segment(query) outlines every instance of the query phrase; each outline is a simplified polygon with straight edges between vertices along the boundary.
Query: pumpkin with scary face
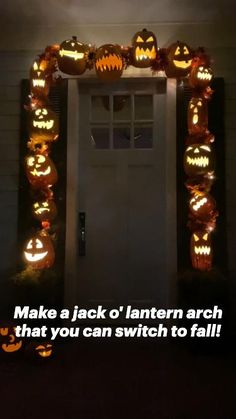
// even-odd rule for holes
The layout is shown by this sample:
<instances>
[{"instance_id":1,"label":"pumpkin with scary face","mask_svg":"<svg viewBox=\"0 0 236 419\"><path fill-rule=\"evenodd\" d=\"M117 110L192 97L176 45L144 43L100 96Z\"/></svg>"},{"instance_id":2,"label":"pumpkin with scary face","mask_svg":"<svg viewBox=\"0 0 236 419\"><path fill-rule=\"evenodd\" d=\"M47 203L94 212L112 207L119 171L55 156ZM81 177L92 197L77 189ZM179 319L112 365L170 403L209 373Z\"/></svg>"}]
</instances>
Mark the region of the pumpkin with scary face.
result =
<instances>
[{"instance_id":1,"label":"pumpkin with scary face","mask_svg":"<svg viewBox=\"0 0 236 419\"><path fill-rule=\"evenodd\" d=\"M205 65L200 65L192 68L190 75L190 84L193 88L197 88L204 89L211 83L213 77L213 73L210 67Z\"/></svg>"},{"instance_id":2,"label":"pumpkin with scary face","mask_svg":"<svg viewBox=\"0 0 236 419\"><path fill-rule=\"evenodd\" d=\"M29 181L32 186L37 189L41 189L46 188L53 185L57 182L57 172L54 164L51 159L47 156L40 154L32 155L26 158L26 173Z\"/></svg>"},{"instance_id":3,"label":"pumpkin with scary face","mask_svg":"<svg viewBox=\"0 0 236 419\"><path fill-rule=\"evenodd\" d=\"M76 36L73 36L72 39L67 40L63 42L60 46L58 54L58 66L61 71L67 74L74 75L80 75L84 73L86 69L86 64L89 48L87 45L83 44L78 41Z\"/></svg>"},{"instance_id":4,"label":"pumpkin with scary face","mask_svg":"<svg viewBox=\"0 0 236 419\"><path fill-rule=\"evenodd\" d=\"M216 207L216 203L213 197L209 194L204 192L196 191L193 195L189 202L189 207L192 214L198 219L203 221L207 221L211 219L212 215L214 212Z\"/></svg>"},{"instance_id":5,"label":"pumpkin with scary face","mask_svg":"<svg viewBox=\"0 0 236 419\"><path fill-rule=\"evenodd\" d=\"M201 134L205 134L208 128L208 109L206 100L203 99L198 97L193 97L190 101L188 107L188 131L190 135Z\"/></svg>"},{"instance_id":6,"label":"pumpkin with scary face","mask_svg":"<svg viewBox=\"0 0 236 419\"><path fill-rule=\"evenodd\" d=\"M30 238L27 242L25 246L24 253L24 261L34 269L43 269L51 267L54 263L55 255L54 248L50 236L43 231Z\"/></svg>"},{"instance_id":7,"label":"pumpkin with scary face","mask_svg":"<svg viewBox=\"0 0 236 419\"><path fill-rule=\"evenodd\" d=\"M191 238L190 247L191 259L193 268L203 271L207 271L211 269L212 267L212 252L211 237L209 233L207 231L203 230L204 231L197 231L193 233Z\"/></svg>"},{"instance_id":8,"label":"pumpkin with scary face","mask_svg":"<svg viewBox=\"0 0 236 419\"><path fill-rule=\"evenodd\" d=\"M39 60L41 59L34 61L30 71L30 89L32 94L39 97L48 95L50 86L49 87L47 68L47 61L45 60Z\"/></svg>"},{"instance_id":9,"label":"pumpkin with scary face","mask_svg":"<svg viewBox=\"0 0 236 419\"><path fill-rule=\"evenodd\" d=\"M167 55L167 64L165 68L165 70L167 77L173 78L184 77L188 75L191 69L192 57L191 51L189 46L186 44L178 41L178 42L171 45L168 50Z\"/></svg>"},{"instance_id":10,"label":"pumpkin with scary face","mask_svg":"<svg viewBox=\"0 0 236 419\"><path fill-rule=\"evenodd\" d=\"M41 222L47 221L49 222L56 218L57 214L57 209L55 204L53 200L52 199L48 199L44 201L38 201L33 204L33 214L34 218Z\"/></svg>"},{"instance_id":11,"label":"pumpkin with scary face","mask_svg":"<svg viewBox=\"0 0 236 419\"><path fill-rule=\"evenodd\" d=\"M155 36L153 32L146 30L148 29L144 29L136 33L133 38L132 43L132 62L135 67L143 68L151 66L153 61L156 59L157 53L157 41Z\"/></svg>"},{"instance_id":12,"label":"pumpkin with scary face","mask_svg":"<svg viewBox=\"0 0 236 419\"><path fill-rule=\"evenodd\" d=\"M30 138L35 141L39 143L43 141L54 141L58 138L59 130L58 116L51 109L44 107L40 107L30 112L29 125L29 130Z\"/></svg>"},{"instance_id":13,"label":"pumpkin with scary face","mask_svg":"<svg viewBox=\"0 0 236 419\"><path fill-rule=\"evenodd\" d=\"M210 145L200 144L194 144L187 147L184 156L184 169L186 174L190 177L195 177L201 175L206 175L214 170L214 161L212 149Z\"/></svg>"},{"instance_id":14,"label":"pumpkin with scary face","mask_svg":"<svg viewBox=\"0 0 236 419\"><path fill-rule=\"evenodd\" d=\"M0 327L0 348L1 348L3 352L12 354L18 352L22 347L23 343L20 339L16 337L15 332L15 328L12 326L5 326L5 325Z\"/></svg>"},{"instance_id":15,"label":"pumpkin with scary face","mask_svg":"<svg viewBox=\"0 0 236 419\"><path fill-rule=\"evenodd\" d=\"M95 66L96 72L99 78L103 81L117 81L121 77L123 70L123 62L120 47L116 45L106 44L100 47L99 47L96 53L95 62Z\"/></svg>"}]
</instances>

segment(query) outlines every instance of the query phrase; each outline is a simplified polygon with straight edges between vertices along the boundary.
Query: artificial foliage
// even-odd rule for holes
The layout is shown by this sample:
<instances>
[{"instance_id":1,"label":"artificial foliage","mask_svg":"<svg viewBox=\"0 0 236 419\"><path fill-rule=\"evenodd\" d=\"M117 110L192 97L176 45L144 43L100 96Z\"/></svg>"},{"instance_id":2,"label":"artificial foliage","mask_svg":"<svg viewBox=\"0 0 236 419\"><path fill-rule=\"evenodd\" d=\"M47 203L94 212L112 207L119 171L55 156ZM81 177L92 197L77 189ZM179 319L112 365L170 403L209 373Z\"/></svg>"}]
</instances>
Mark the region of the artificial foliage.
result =
<instances>
[{"instance_id":1,"label":"artificial foliage","mask_svg":"<svg viewBox=\"0 0 236 419\"><path fill-rule=\"evenodd\" d=\"M37 195L31 205L34 217L39 223L39 230L29 237L24 250L24 256L27 264L32 270L47 269L53 265L54 257L52 230L51 222L56 222L56 205L54 198L53 188L58 178L56 168L50 156L52 144L60 137L58 120L51 108L48 96L51 85L59 82L65 74L76 76L80 76L87 71L94 69L101 82L116 82L121 77L124 70L131 66L142 68L150 68L150 74L154 75L164 71L167 77L181 79L186 77L192 90L192 96L188 108L188 135L186 139L186 148L184 156L184 169L187 176L185 184L189 192L189 219L188 226L193 234L190 243L190 253L193 267L201 271L211 270L213 250L210 240L212 232L215 228L217 215L216 202L210 194L211 187L214 181L214 135L208 131L208 103L213 93L210 86L213 76L210 58L202 47L195 50L183 41L177 41L166 48L158 47L157 39L154 33L145 28L140 30L134 35L130 46L122 46L108 43L97 47L93 45L84 43L75 36L56 45L48 46L42 54L34 59L30 71L30 103L24 106L29 115L29 135L27 144L29 151L25 164L26 174L33 192L41 191L41 200ZM44 261L37 246L44 246L43 240L47 240L47 249L43 253L48 252ZM203 244L196 246L196 237ZM30 255L27 260L26 254Z\"/></svg>"}]
</instances>

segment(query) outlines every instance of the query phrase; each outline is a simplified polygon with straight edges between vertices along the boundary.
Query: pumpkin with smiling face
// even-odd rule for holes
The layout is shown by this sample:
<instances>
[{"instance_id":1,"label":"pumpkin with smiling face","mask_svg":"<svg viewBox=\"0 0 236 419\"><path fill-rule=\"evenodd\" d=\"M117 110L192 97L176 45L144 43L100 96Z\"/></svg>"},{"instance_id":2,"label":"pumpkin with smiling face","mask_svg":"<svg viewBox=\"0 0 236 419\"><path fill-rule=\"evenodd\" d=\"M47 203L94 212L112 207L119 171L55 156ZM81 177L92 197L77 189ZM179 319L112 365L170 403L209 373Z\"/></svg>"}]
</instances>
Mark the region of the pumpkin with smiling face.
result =
<instances>
[{"instance_id":1,"label":"pumpkin with smiling face","mask_svg":"<svg viewBox=\"0 0 236 419\"><path fill-rule=\"evenodd\" d=\"M150 67L156 58L157 54L157 41L155 36L153 32L146 30L148 29L144 29L136 33L133 38L132 43L132 64L136 67L143 68Z\"/></svg>"},{"instance_id":2,"label":"pumpkin with smiling face","mask_svg":"<svg viewBox=\"0 0 236 419\"><path fill-rule=\"evenodd\" d=\"M187 147L184 156L184 169L186 174L190 177L196 177L202 175L206 175L214 170L214 157L211 145L201 144L194 144Z\"/></svg>"},{"instance_id":3,"label":"pumpkin with smiling face","mask_svg":"<svg viewBox=\"0 0 236 419\"><path fill-rule=\"evenodd\" d=\"M86 64L89 48L87 45L83 44L78 41L76 36L73 36L72 39L66 40L61 44L58 53L58 66L61 71L67 74L74 75L80 75L84 73L86 69Z\"/></svg>"},{"instance_id":4,"label":"pumpkin with smiling face","mask_svg":"<svg viewBox=\"0 0 236 419\"><path fill-rule=\"evenodd\" d=\"M199 65L193 67L190 74L190 83L191 87L200 89L204 89L208 86L209 86L211 82L213 77L213 73L211 68L209 66L205 65Z\"/></svg>"},{"instance_id":5,"label":"pumpkin with smiling face","mask_svg":"<svg viewBox=\"0 0 236 419\"><path fill-rule=\"evenodd\" d=\"M40 232L32 237L26 242L24 250L24 259L26 263L34 269L43 269L51 267L54 263L55 255L54 248L50 236L44 232Z\"/></svg>"},{"instance_id":6,"label":"pumpkin with smiling face","mask_svg":"<svg viewBox=\"0 0 236 419\"><path fill-rule=\"evenodd\" d=\"M57 172L54 164L52 160L48 156L40 154L34 154L36 155L31 155L26 158L26 171L27 177L30 183L33 187L37 189L41 189L46 188L53 185L57 182Z\"/></svg>"},{"instance_id":7,"label":"pumpkin with smiling face","mask_svg":"<svg viewBox=\"0 0 236 419\"><path fill-rule=\"evenodd\" d=\"M206 100L203 99L199 97L194 97L189 101L188 110L188 131L190 135L201 134L205 134L208 129L208 109Z\"/></svg>"},{"instance_id":8,"label":"pumpkin with smiling face","mask_svg":"<svg viewBox=\"0 0 236 419\"><path fill-rule=\"evenodd\" d=\"M22 349L23 343L21 339L16 337L15 333L15 329L14 326L6 325L1 325L0 328L0 348L4 353L9 354L13 354Z\"/></svg>"},{"instance_id":9,"label":"pumpkin with smiling face","mask_svg":"<svg viewBox=\"0 0 236 419\"><path fill-rule=\"evenodd\" d=\"M57 214L57 209L55 203L52 199L47 199L43 201L38 201L34 203L32 209L34 218L41 222L45 222L46 221L50 222L54 220L56 218Z\"/></svg>"},{"instance_id":10,"label":"pumpkin with smiling face","mask_svg":"<svg viewBox=\"0 0 236 419\"><path fill-rule=\"evenodd\" d=\"M54 351L54 348L51 342L44 342L46 341L41 342L37 341L33 341L28 344L26 350L26 354L32 361L43 362L44 362L51 359L53 355Z\"/></svg>"},{"instance_id":11,"label":"pumpkin with smiling face","mask_svg":"<svg viewBox=\"0 0 236 419\"><path fill-rule=\"evenodd\" d=\"M59 125L58 116L52 110L47 107L39 107L31 112L29 116L29 134L31 139L38 143L46 141L54 141L58 138L59 132Z\"/></svg>"},{"instance_id":12,"label":"pumpkin with smiling face","mask_svg":"<svg viewBox=\"0 0 236 419\"><path fill-rule=\"evenodd\" d=\"M177 41L177 42L171 45L168 50L167 55L167 64L165 68L165 70L167 77L174 78L178 78L187 76L191 70L192 56L190 48L188 45L182 42Z\"/></svg>"},{"instance_id":13,"label":"pumpkin with smiling face","mask_svg":"<svg viewBox=\"0 0 236 419\"><path fill-rule=\"evenodd\" d=\"M40 97L47 96L49 92L50 84L49 86L47 67L47 61L42 59L37 59L39 60L35 60L30 70L30 89L32 94Z\"/></svg>"},{"instance_id":14,"label":"pumpkin with smiling face","mask_svg":"<svg viewBox=\"0 0 236 419\"><path fill-rule=\"evenodd\" d=\"M201 271L207 271L211 270L212 266L212 250L211 237L209 233L207 231L203 230L204 231L197 231L192 234L190 245L190 251L192 264L193 268L194 268Z\"/></svg>"},{"instance_id":15,"label":"pumpkin with smiling face","mask_svg":"<svg viewBox=\"0 0 236 419\"><path fill-rule=\"evenodd\" d=\"M95 58L95 66L96 72L98 76L102 81L109 82L113 82L119 80L122 74L123 70L123 62L120 47L116 45L109 44L105 44L98 48Z\"/></svg>"}]
</instances>

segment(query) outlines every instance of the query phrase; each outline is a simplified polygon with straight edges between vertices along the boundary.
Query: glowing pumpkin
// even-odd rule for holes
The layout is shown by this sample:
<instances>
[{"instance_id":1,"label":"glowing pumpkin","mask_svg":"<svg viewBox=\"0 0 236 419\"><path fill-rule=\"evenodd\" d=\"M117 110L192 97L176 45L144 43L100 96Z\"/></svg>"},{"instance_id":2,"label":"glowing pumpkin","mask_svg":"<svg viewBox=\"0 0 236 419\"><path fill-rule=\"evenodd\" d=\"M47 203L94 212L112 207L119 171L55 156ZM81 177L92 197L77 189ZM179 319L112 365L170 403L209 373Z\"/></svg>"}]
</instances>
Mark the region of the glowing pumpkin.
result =
<instances>
[{"instance_id":1,"label":"glowing pumpkin","mask_svg":"<svg viewBox=\"0 0 236 419\"><path fill-rule=\"evenodd\" d=\"M52 242L50 236L43 232L42 232L35 235L28 240L25 246L24 251L24 261L34 269L42 269L51 267L54 264L55 254Z\"/></svg>"},{"instance_id":2,"label":"glowing pumpkin","mask_svg":"<svg viewBox=\"0 0 236 419\"><path fill-rule=\"evenodd\" d=\"M200 134L203 135L207 132L208 128L208 108L206 100L199 98L193 97L190 101L188 107L188 131L190 135Z\"/></svg>"},{"instance_id":3,"label":"glowing pumpkin","mask_svg":"<svg viewBox=\"0 0 236 419\"><path fill-rule=\"evenodd\" d=\"M57 215L57 209L55 204L53 200L52 199L48 199L43 201L38 201L34 203L32 209L34 218L41 222L47 221L51 221L55 219Z\"/></svg>"},{"instance_id":4,"label":"glowing pumpkin","mask_svg":"<svg viewBox=\"0 0 236 419\"><path fill-rule=\"evenodd\" d=\"M98 48L95 59L95 66L96 72L99 78L104 81L114 81L118 80L121 76L123 71L123 62L122 57L119 46L110 44L105 44Z\"/></svg>"},{"instance_id":5,"label":"glowing pumpkin","mask_svg":"<svg viewBox=\"0 0 236 419\"><path fill-rule=\"evenodd\" d=\"M165 68L165 70L167 77L173 78L184 77L188 75L191 69L192 57L191 51L189 46L186 44L182 42L177 41L177 42L173 44L168 48L167 57L167 64Z\"/></svg>"},{"instance_id":6,"label":"glowing pumpkin","mask_svg":"<svg viewBox=\"0 0 236 419\"><path fill-rule=\"evenodd\" d=\"M31 112L29 116L29 130L30 138L39 142L46 141L54 141L58 138L59 132L59 126L58 117L55 112L50 109L46 107L39 107Z\"/></svg>"},{"instance_id":7,"label":"glowing pumpkin","mask_svg":"<svg viewBox=\"0 0 236 419\"><path fill-rule=\"evenodd\" d=\"M156 59L157 53L157 41L155 36L153 32L146 30L148 29L144 29L136 33L133 38L132 43L132 64L136 67L143 68L151 66L153 61Z\"/></svg>"},{"instance_id":8,"label":"glowing pumpkin","mask_svg":"<svg viewBox=\"0 0 236 419\"><path fill-rule=\"evenodd\" d=\"M30 73L30 89L32 94L39 97L43 96L47 96L49 92L50 85L49 85L47 69L47 61L38 59L39 60L35 60L31 68Z\"/></svg>"},{"instance_id":9,"label":"glowing pumpkin","mask_svg":"<svg viewBox=\"0 0 236 419\"><path fill-rule=\"evenodd\" d=\"M204 192L196 191L192 197L189 202L189 207L192 214L200 220L207 221L211 219L212 215L215 210L216 206L216 203L213 197L209 194Z\"/></svg>"},{"instance_id":10,"label":"glowing pumpkin","mask_svg":"<svg viewBox=\"0 0 236 419\"><path fill-rule=\"evenodd\" d=\"M214 161L212 149L210 145L200 144L194 144L187 147L184 156L184 169L186 174L190 177L195 177L201 175L206 175L214 170Z\"/></svg>"},{"instance_id":11,"label":"glowing pumpkin","mask_svg":"<svg viewBox=\"0 0 236 419\"><path fill-rule=\"evenodd\" d=\"M190 249L192 265L194 268L203 271L207 271L211 269L212 267L212 251L211 238L210 234L206 231L197 231L193 233L191 238Z\"/></svg>"},{"instance_id":12,"label":"glowing pumpkin","mask_svg":"<svg viewBox=\"0 0 236 419\"><path fill-rule=\"evenodd\" d=\"M66 40L61 44L58 53L58 66L61 71L67 74L74 75L80 75L84 73L86 69L86 64L89 48L87 45L83 44L78 41L76 36L73 36L72 39Z\"/></svg>"},{"instance_id":13,"label":"glowing pumpkin","mask_svg":"<svg viewBox=\"0 0 236 419\"><path fill-rule=\"evenodd\" d=\"M192 87L197 88L203 89L207 87L211 82L213 77L213 73L210 67L205 65L200 65L192 68L190 75L190 84Z\"/></svg>"},{"instance_id":14,"label":"glowing pumpkin","mask_svg":"<svg viewBox=\"0 0 236 419\"><path fill-rule=\"evenodd\" d=\"M54 185L57 181L57 172L54 164L50 158L41 154L34 154L36 155L31 155L26 158L26 173L29 181L32 186L37 189L46 188L49 186Z\"/></svg>"},{"instance_id":15,"label":"glowing pumpkin","mask_svg":"<svg viewBox=\"0 0 236 419\"><path fill-rule=\"evenodd\" d=\"M26 349L26 353L31 360L37 361L41 361L43 362L52 358L54 349L52 343L50 342L39 342L35 341L29 343Z\"/></svg>"},{"instance_id":16,"label":"glowing pumpkin","mask_svg":"<svg viewBox=\"0 0 236 419\"><path fill-rule=\"evenodd\" d=\"M1 326L0 329L0 347L4 353L14 353L19 351L22 347L23 343L20 339L16 337L15 332L15 328L12 326Z\"/></svg>"}]
</instances>

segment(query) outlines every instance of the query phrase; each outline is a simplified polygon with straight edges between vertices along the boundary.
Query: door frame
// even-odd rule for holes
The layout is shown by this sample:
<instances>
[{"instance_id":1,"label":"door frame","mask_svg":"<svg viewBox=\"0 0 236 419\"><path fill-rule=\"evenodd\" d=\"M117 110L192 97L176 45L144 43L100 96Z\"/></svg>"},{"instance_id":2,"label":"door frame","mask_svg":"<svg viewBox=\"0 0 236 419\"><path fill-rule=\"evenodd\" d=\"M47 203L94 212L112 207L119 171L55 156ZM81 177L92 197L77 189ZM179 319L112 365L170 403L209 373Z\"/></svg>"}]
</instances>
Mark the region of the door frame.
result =
<instances>
[{"instance_id":1,"label":"door frame","mask_svg":"<svg viewBox=\"0 0 236 419\"><path fill-rule=\"evenodd\" d=\"M78 257L78 237L79 233L78 228L78 194L79 174L78 168L79 154L79 87L80 83L98 81L95 75L89 77L80 79L76 78L68 80L68 98L67 121L67 172L66 213L66 232L65 255L65 274L64 297L64 306L72 309L76 302L76 291L77 287L76 268ZM166 144L165 154L166 182L167 214L166 236L168 252L166 254L167 272L170 279L170 285L167 306L171 307L176 305L177 297L177 216L176 195L177 191L176 174L176 100L177 84L175 79L166 79L166 102L165 122ZM133 76L129 74L126 79L138 82L148 80L154 81L159 77L149 77L141 78L134 74Z\"/></svg>"}]
</instances>

